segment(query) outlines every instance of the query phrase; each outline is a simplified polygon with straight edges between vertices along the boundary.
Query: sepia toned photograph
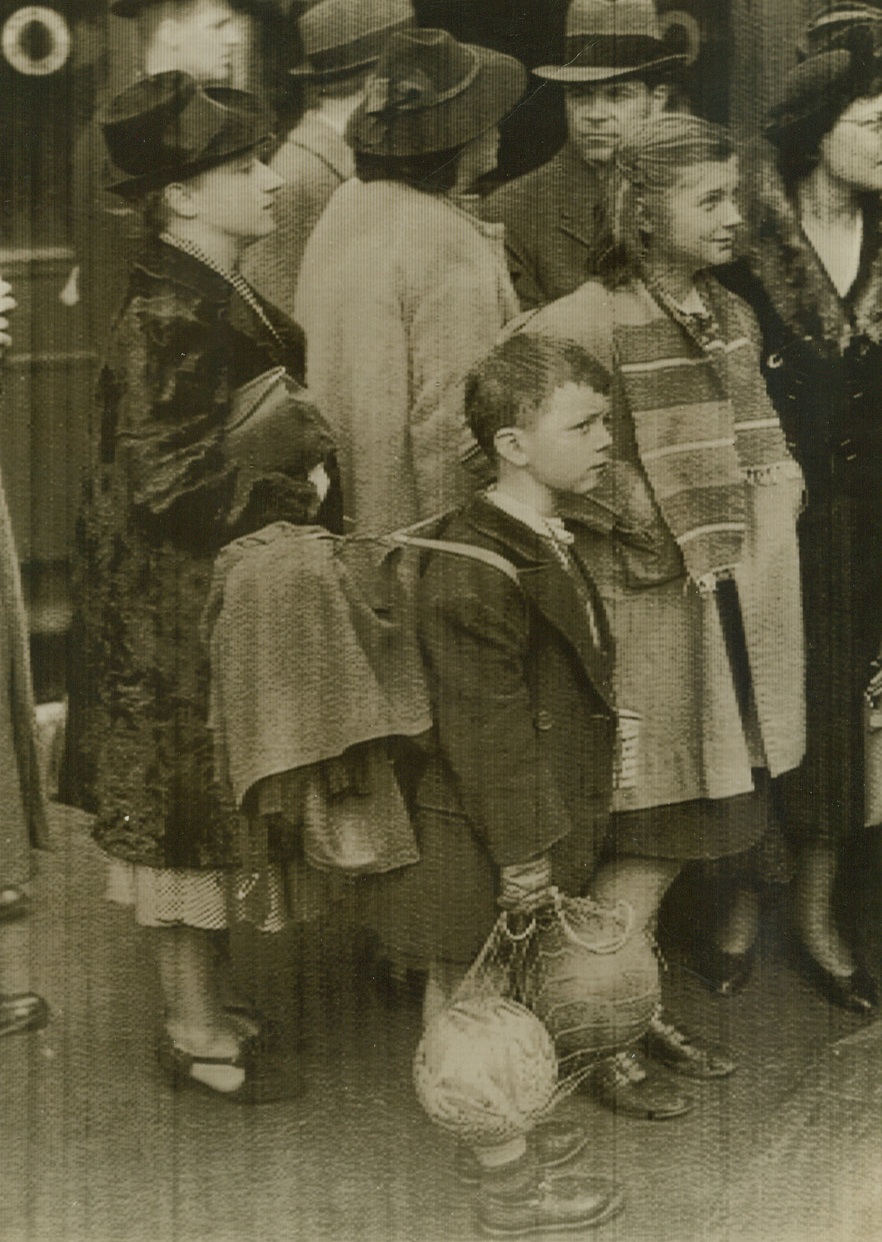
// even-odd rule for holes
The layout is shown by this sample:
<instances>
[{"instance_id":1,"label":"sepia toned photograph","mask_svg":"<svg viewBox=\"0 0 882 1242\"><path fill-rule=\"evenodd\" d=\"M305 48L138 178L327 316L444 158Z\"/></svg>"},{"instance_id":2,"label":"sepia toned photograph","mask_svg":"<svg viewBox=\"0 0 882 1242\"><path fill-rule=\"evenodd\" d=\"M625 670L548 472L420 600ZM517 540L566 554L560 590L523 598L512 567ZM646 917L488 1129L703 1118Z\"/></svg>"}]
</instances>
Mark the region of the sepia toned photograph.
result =
<instances>
[{"instance_id":1,"label":"sepia toned photograph","mask_svg":"<svg viewBox=\"0 0 882 1242\"><path fill-rule=\"evenodd\" d=\"M0 1242L848 1242L882 1239L882 0L0 0Z\"/></svg>"}]
</instances>

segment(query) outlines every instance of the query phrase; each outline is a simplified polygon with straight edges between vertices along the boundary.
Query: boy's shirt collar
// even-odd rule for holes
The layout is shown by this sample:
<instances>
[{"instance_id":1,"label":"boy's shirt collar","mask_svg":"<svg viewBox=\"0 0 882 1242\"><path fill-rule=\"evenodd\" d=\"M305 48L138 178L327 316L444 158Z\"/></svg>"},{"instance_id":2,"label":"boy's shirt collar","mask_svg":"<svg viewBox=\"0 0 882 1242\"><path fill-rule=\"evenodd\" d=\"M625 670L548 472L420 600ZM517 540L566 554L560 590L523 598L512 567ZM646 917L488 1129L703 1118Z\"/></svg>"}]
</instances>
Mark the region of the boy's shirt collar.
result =
<instances>
[{"instance_id":1,"label":"boy's shirt collar","mask_svg":"<svg viewBox=\"0 0 882 1242\"><path fill-rule=\"evenodd\" d=\"M531 506L500 491L494 485L484 493L486 499L498 508L542 537L553 540L557 546L568 547L574 543L574 537L559 517L548 517L541 514Z\"/></svg>"}]
</instances>

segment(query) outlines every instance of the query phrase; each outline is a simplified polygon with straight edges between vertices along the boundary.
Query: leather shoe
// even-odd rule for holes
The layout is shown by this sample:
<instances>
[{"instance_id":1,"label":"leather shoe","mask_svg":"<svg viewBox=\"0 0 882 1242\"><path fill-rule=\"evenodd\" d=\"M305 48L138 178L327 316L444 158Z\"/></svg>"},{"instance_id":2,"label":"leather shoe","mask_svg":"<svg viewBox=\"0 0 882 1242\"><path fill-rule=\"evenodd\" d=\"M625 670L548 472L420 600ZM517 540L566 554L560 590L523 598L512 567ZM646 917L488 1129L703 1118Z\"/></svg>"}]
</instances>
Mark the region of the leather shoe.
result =
<instances>
[{"instance_id":1,"label":"leather shoe","mask_svg":"<svg viewBox=\"0 0 882 1242\"><path fill-rule=\"evenodd\" d=\"M592 1084L593 1093L601 1104L613 1111L645 1120L664 1121L684 1115L692 1109L693 1100L666 1084L651 1081L636 1051L625 1051L608 1060L595 1071Z\"/></svg>"},{"instance_id":2,"label":"leather shoe","mask_svg":"<svg viewBox=\"0 0 882 1242\"><path fill-rule=\"evenodd\" d=\"M756 954L755 947L751 947L747 952L736 954L726 952L711 942L696 945L694 956L694 972L701 983L711 991L720 996L732 996L742 992L752 976Z\"/></svg>"},{"instance_id":3,"label":"leather shoe","mask_svg":"<svg viewBox=\"0 0 882 1242\"><path fill-rule=\"evenodd\" d=\"M543 1174L525 1158L513 1167L484 1174L478 1201L478 1222L483 1234L493 1237L512 1238L566 1230L585 1229L602 1224L618 1214L624 1205L623 1195L613 1184L603 1179L576 1176Z\"/></svg>"},{"instance_id":4,"label":"leather shoe","mask_svg":"<svg viewBox=\"0 0 882 1242\"><path fill-rule=\"evenodd\" d=\"M0 1036L26 1031L43 1029L49 1022L49 1011L45 999L34 993L24 993L22 994L0 994Z\"/></svg>"},{"instance_id":5,"label":"leather shoe","mask_svg":"<svg viewBox=\"0 0 882 1242\"><path fill-rule=\"evenodd\" d=\"M869 1016L879 1003L879 990L876 981L865 968L861 966L847 976L834 975L812 959L812 967L811 974L816 985L831 1003L851 1012Z\"/></svg>"},{"instance_id":6,"label":"leather shoe","mask_svg":"<svg viewBox=\"0 0 882 1242\"><path fill-rule=\"evenodd\" d=\"M17 885L2 885L0 889L0 921L9 921L24 917L29 911L30 905L29 898Z\"/></svg>"},{"instance_id":7,"label":"leather shoe","mask_svg":"<svg viewBox=\"0 0 882 1242\"><path fill-rule=\"evenodd\" d=\"M528 1139L530 1153L535 1164L544 1169L558 1168L573 1160L586 1146L588 1139L587 1131L577 1124L556 1121L543 1123L537 1126ZM482 1167L470 1148L462 1144L457 1148L456 1163L456 1176L463 1185L479 1185L482 1178Z\"/></svg>"},{"instance_id":8,"label":"leather shoe","mask_svg":"<svg viewBox=\"0 0 882 1242\"><path fill-rule=\"evenodd\" d=\"M724 1078L735 1072L738 1064L727 1056L704 1045L662 1018L657 1016L651 1020L649 1028L644 1038L644 1049L649 1057L677 1073L691 1078L706 1080Z\"/></svg>"},{"instance_id":9,"label":"leather shoe","mask_svg":"<svg viewBox=\"0 0 882 1242\"><path fill-rule=\"evenodd\" d=\"M266 1056L260 1048L258 1039L243 1039L238 1054L232 1057L214 1057L194 1055L179 1047L165 1031L160 1038L157 1048L157 1058L172 1087L176 1090L188 1087L196 1087L226 1101L253 1105L271 1103L303 1095L304 1085L301 1077L276 1059ZM244 1076L240 1086L230 1091L221 1090L193 1076L193 1068L199 1066L226 1066L243 1070Z\"/></svg>"}]
</instances>

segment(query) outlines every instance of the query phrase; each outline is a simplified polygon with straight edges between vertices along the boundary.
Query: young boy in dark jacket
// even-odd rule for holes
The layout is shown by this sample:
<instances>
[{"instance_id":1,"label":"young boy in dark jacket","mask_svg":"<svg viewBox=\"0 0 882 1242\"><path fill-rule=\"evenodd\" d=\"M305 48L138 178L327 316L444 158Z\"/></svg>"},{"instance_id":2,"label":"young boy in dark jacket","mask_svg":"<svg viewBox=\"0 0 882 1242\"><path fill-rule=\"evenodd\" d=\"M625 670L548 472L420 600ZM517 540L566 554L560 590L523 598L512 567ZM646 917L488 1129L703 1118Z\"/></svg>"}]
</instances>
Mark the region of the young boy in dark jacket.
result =
<instances>
[{"instance_id":1,"label":"young boy in dark jacket","mask_svg":"<svg viewBox=\"0 0 882 1242\"><path fill-rule=\"evenodd\" d=\"M469 378L466 410L475 439L497 463L497 485L469 502L446 523L440 537L472 548L475 555L436 552L429 555L418 591L419 628L433 698L438 744L418 787L416 818L421 861L393 878L385 911L394 928L384 937L397 956L412 956L430 964L426 1001L427 1018L444 1005L491 931L500 909L526 914L547 900L550 885L574 895L585 890L606 833L612 792L615 715L612 696L612 641L599 594L558 511L559 498L586 495L597 485L612 442L607 427L609 375L577 346L520 334L499 345ZM503 1150L476 1150L481 1186L479 1208L484 1231L508 1237L541 1229L595 1225L616 1212L621 1199L605 1182L579 1177L565 1185L540 1177L541 1165L559 1164L585 1144L584 1135L558 1127L537 1130L529 1156L525 1140Z\"/></svg>"}]
</instances>

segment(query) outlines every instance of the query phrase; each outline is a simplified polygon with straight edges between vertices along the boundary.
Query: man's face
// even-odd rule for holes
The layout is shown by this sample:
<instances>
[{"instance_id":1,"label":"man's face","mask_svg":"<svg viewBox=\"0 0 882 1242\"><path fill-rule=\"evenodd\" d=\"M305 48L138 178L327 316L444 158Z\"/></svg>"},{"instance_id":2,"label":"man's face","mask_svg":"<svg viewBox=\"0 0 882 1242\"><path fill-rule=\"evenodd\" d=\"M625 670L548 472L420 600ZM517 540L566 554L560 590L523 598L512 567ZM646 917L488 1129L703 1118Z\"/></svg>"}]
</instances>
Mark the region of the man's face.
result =
<instances>
[{"instance_id":1,"label":"man's face","mask_svg":"<svg viewBox=\"0 0 882 1242\"><path fill-rule=\"evenodd\" d=\"M607 462L612 441L607 424L610 407L609 399L586 384L569 381L556 388L531 426L518 429L518 436L532 476L554 492L582 495L592 490L599 481L601 469Z\"/></svg>"},{"instance_id":2,"label":"man's face","mask_svg":"<svg viewBox=\"0 0 882 1242\"><path fill-rule=\"evenodd\" d=\"M170 19L176 28L173 35L176 48L177 67L203 83L223 84L229 80L233 65L234 49L243 42L242 17L234 11L227 0L199 0L192 9L184 10L179 18Z\"/></svg>"},{"instance_id":3,"label":"man's face","mask_svg":"<svg viewBox=\"0 0 882 1242\"><path fill-rule=\"evenodd\" d=\"M643 81L631 80L607 82L568 84L565 90L565 101L569 140L587 163L606 163L610 161L622 139L646 122L655 112L663 109L667 96L663 86L651 90Z\"/></svg>"}]
</instances>

